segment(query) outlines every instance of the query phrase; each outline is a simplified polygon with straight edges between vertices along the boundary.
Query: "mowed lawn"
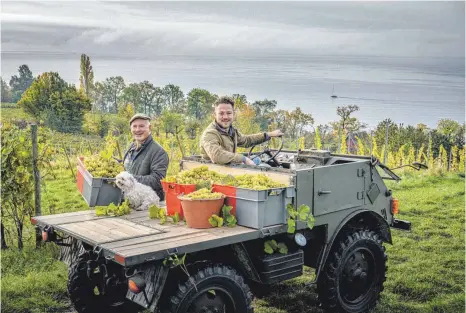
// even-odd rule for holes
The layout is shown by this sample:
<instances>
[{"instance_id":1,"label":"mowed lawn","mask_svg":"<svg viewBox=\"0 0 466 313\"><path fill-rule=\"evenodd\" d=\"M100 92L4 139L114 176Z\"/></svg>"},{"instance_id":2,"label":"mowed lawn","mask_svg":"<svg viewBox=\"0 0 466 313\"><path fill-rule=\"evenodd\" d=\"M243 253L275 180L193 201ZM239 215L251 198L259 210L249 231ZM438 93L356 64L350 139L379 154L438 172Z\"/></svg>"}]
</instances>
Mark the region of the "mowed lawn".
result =
<instances>
[{"instance_id":1,"label":"mowed lawn","mask_svg":"<svg viewBox=\"0 0 466 313\"><path fill-rule=\"evenodd\" d=\"M401 183L388 182L395 196L399 199L401 213L398 217L412 222L413 226L412 232L393 230L393 246L387 244L388 264L389 268L387 281L379 303L374 312L380 313L439 312L464 312L465 301L464 296L465 260L464 231L465 180L457 174L450 174L443 176L429 176L425 174L406 175ZM55 259L58 251L51 245L38 251L28 248L19 253L14 249L2 252L1 307L3 312L74 312L70 309L66 291L67 268ZM314 286L308 284L313 278L311 270L306 267L304 276L276 285L271 294L263 298L254 300L255 313L279 313L324 312L319 308ZM63 170L58 173L57 179L47 179L43 196L43 212L59 213L67 211L88 209L75 187L69 171ZM32 235L27 244L32 245Z\"/></svg>"}]
</instances>

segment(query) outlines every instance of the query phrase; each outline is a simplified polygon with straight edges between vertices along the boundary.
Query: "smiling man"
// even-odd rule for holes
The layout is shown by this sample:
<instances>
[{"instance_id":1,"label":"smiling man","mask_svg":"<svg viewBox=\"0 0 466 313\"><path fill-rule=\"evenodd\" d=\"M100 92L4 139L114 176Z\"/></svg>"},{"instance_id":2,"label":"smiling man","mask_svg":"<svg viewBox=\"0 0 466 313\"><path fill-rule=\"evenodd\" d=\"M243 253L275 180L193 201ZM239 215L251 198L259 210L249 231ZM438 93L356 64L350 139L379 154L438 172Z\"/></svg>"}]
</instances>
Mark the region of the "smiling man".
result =
<instances>
[{"instance_id":1,"label":"smiling man","mask_svg":"<svg viewBox=\"0 0 466 313\"><path fill-rule=\"evenodd\" d=\"M241 154L236 152L236 147L248 147L268 141L272 137L278 137L284 135L280 130L250 135L244 135L232 126L234 119L234 101L228 97L220 97L214 104L214 109L215 119L205 130L201 137L200 143L201 149L201 153L204 159L208 159L217 164L242 163L249 165L256 165L252 160Z\"/></svg>"},{"instance_id":2,"label":"smiling man","mask_svg":"<svg viewBox=\"0 0 466 313\"><path fill-rule=\"evenodd\" d=\"M150 117L146 115L138 113L133 116L130 120L130 126L132 135L134 140L124 157L124 166L127 171L132 174L138 182L149 186L156 191L161 200L164 200L164 194L160 180L166 176L169 162L168 154L158 143L154 141L151 135L151 130Z\"/></svg>"}]
</instances>

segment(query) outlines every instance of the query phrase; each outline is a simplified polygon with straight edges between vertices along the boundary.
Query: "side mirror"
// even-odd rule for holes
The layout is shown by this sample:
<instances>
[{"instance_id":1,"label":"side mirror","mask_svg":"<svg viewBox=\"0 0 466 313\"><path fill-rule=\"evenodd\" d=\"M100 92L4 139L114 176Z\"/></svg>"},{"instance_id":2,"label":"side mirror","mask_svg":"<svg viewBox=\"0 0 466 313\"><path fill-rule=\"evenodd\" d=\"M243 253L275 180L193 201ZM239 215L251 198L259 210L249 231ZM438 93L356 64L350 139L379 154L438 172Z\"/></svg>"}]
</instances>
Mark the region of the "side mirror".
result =
<instances>
[{"instance_id":1,"label":"side mirror","mask_svg":"<svg viewBox=\"0 0 466 313\"><path fill-rule=\"evenodd\" d=\"M419 170L424 169L428 169L428 166L422 163L416 162L411 163L413 164L409 164L403 165L395 168L389 169L392 170L398 169L403 167L407 167L407 166L419 171Z\"/></svg>"},{"instance_id":2,"label":"side mirror","mask_svg":"<svg viewBox=\"0 0 466 313\"><path fill-rule=\"evenodd\" d=\"M428 166L424 164L418 162L414 162L411 167L415 168L417 170L424 169L428 169Z\"/></svg>"}]
</instances>

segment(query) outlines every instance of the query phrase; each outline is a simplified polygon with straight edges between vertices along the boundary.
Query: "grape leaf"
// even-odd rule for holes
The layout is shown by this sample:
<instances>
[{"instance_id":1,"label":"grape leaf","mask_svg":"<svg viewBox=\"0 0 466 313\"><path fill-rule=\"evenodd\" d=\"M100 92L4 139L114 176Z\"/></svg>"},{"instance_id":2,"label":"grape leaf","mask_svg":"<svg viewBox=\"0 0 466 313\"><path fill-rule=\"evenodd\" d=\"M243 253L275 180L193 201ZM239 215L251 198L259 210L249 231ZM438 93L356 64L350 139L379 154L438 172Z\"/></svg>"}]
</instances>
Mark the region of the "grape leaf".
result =
<instances>
[{"instance_id":1,"label":"grape leaf","mask_svg":"<svg viewBox=\"0 0 466 313\"><path fill-rule=\"evenodd\" d=\"M299 220L304 221L306 221L309 213L310 213L310 207L306 205L302 205L298 208Z\"/></svg>"},{"instance_id":2,"label":"grape leaf","mask_svg":"<svg viewBox=\"0 0 466 313\"><path fill-rule=\"evenodd\" d=\"M284 243L280 242L279 244L278 242L278 249L279 253L283 254L287 254L288 253L288 249L287 247Z\"/></svg>"}]
</instances>

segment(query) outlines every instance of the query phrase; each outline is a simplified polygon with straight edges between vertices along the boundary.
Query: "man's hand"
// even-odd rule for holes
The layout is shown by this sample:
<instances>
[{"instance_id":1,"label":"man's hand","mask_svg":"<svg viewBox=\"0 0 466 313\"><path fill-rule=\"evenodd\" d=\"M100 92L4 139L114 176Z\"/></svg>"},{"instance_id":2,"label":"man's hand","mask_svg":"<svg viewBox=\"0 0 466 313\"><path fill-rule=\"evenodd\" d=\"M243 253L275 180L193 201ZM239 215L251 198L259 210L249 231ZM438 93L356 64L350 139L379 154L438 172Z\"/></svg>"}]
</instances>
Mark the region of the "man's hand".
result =
<instances>
[{"instance_id":1,"label":"man's hand","mask_svg":"<svg viewBox=\"0 0 466 313\"><path fill-rule=\"evenodd\" d=\"M269 137L280 137L284 135L281 131L282 130L276 129L278 130L275 130L271 132L269 132L267 133Z\"/></svg>"},{"instance_id":2,"label":"man's hand","mask_svg":"<svg viewBox=\"0 0 466 313\"><path fill-rule=\"evenodd\" d=\"M245 156L244 162L246 165L250 165L255 166L256 164L250 159L246 157Z\"/></svg>"}]
</instances>

